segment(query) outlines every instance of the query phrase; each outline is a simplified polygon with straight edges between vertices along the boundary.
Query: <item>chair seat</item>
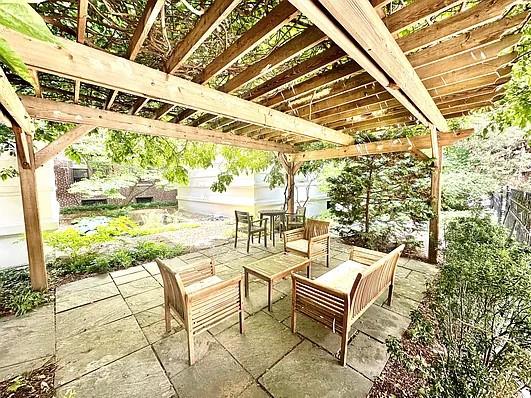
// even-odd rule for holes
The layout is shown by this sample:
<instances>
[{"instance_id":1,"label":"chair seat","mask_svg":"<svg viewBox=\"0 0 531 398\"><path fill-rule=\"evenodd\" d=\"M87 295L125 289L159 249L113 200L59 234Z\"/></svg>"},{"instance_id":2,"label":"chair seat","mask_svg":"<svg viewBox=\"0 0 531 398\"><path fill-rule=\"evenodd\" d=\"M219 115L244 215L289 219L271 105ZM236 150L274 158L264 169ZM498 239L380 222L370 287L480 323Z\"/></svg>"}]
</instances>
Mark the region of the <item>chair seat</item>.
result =
<instances>
[{"instance_id":1,"label":"chair seat","mask_svg":"<svg viewBox=\"0 0 531 398\"><path fill-rule=\"evenodd\" d=\"M366 270L368 266L351 260L349 260L342 263L335 268L316 278L316 281L327 287L335 289L348 294L351 290L356 277L360 273Z\"/></svg>"},{"instance_id":2,"label":"chair seat","mask_svg":"<svg viewBox=\"0 0 531 398\"><path fill-rule=\"evenodd\" d=\"M189 293L193 293L201 290L205 288L213 285L224 280L214 274L213 276L208 277L199 281L193 283L185 287L186 292Z\"/></svg>"},{"instance_id":3,"label":"chair seat","mask_svg":"<svg viewBox=\"0 0 531 398\"><path fill-rule=\"evenodd\" d=\"M308 251L309 241L305 239L300 239L292 241L286 243L286 248L289 249L304 253L308 253Z\"/></svg>"}]
</instances>

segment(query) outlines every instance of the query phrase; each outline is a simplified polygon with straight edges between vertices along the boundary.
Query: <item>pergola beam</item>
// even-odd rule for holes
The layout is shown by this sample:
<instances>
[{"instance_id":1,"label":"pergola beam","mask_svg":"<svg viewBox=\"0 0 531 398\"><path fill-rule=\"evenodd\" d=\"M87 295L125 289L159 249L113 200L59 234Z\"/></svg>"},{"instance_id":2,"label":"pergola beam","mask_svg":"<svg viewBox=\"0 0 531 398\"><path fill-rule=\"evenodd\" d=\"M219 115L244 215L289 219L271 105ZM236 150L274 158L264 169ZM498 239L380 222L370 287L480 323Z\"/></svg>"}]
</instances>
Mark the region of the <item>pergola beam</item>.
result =
<instances>
[{"instance_id":1,"label":"pergola beam","mask_svg":"<svg viewBox=\"0 0 531 398\"><path fill-rule=\"evenodd\" d=\"M242 35L224 51L206 66L202 72L193 79L194 83L206 84L212 79L224 71L259 45L265 38L273 34L279 30L294 19L300 15L299 11L286 0L282 0L279 4ZM174 120L176 122L182 121L196 112L189 109L181 112ZM160 108L159 113L163 112L172 105L165 105Z\"/></svg>"},{"instance_id":2,"label":"pergola beam","mask_svg":"<svg viewBox=\"0 0 531 398\"><path fill-rule=\"evenodd\" d=\"M431 149L432 141L431 135L418 136L379 141L327 149L301 152L293 154L287 154L288 160L295 162L353 157L390 153L403 152L409 152L413 147L419 150L426 149ZM473 129L454 132L437 133L438 141L441 146L448 146L473 134Z\"/></svg>"},{"instance_id":3,"label":"pergola beam","mask_svg":"<svg viewBox=\"0 0 531 398\"><path fill-rule=\"evenodd\" d=\"M42 71L84 81L90 83L139 96L147 97L165 102L188 107L206 112L222 115L253 124L306 136L333 143L347 145L353 141L351 136L283 113L186 80L86 46L60 39L60 46L39 41L5 28L0 28L0 32L27 65Z\"/></svg>"},{"instance_id":4,"label":"pergola beam","mask_svg":"<svg viewBox=\"0 0 531 398\"><path fill-rule=\"evenodd\" d=\"M143 12L136 27L126 53L126 58L130 60L134 60L140 51L140 50L159 14L164 4L164 0L148 0ZM115 90L109 94L105 105L106 109L110 109L112 106L119 92Z\"/></svg>"},{"instance_id":5,"label":"pergola beam","mask_svg":"<svg viewBox=\"0 0 531 398\"><path fill-rule=\"evenodd\" d=\"M73 122L93 128L98 127L121 130L143 134L219 144L236 146L245 148L281 152L291 152L295 150L294 146L278 143L261 141L246 137L237 136L233 134L193 127L136 116L55 101L26 96L22 96L22 100L30 115L37 119L59 122L73 123ZM63 146L64 142L59 141L55 146Z\"/></svg>"},{"instance_id":6,"label":"pergola beam","mask_svg":"<svg viewBox=\"0 0 531 398\"><path fill-rule=\"evenodd\" d=\"M215 0L206 11L199 19L196 24L192 29L175 47L165 63L165 69L167 73L173 73L186 62L193 53L227 17L239 4L242 0Z\"/></svg>"},{"instance_id":7,"label":"pergola beam","mask_svg":"<svg viewBox=\"0 0 531 398\"><path fill-rule=\"evenodd\" d=\"M455 35L492 21L502 16L507 8L518 2L518 0L485 0L466 11L455 15L441 21L436 22L428 27L417 31L409 35L398 38L397 42L404 53L408 53L421 47L436 43L438 41L450 36ZM348 67L348 63L332 69L330 71L288 88L261 103L267 106L276 106L282 103L319 89L338 80L348 76L357 70L355 67ZM485 34L482 29L481 32L472 32L471 35L481 34L485 43ZM419 2L415 2L405 8L412 7ZM463 18L460 14L467 14L467 18Z\"/></svg>"},{"instance_id":8,"label":"pergola beam","mask_svg":"<svg viewBox=\"0 0 531 398\"><path fill-rule=\"evenodd\" d=\"M25 136L34 137L34 126L30 117L17 95L14 89L9 82L1 67L0 69L0 111L8 120L13 129L15 135L21 134L20 143L21 150L19 154L21 158L21 162L22 166L27 168L30 167L32 151L29 147Z\"/></svg>"},{"instance_id":9,"label":"pergola beam","mask_svg":"<svg viewBox=\"0 0 531 398\"><path fill-rule=\"evenodd\" d=\"M38 168L48 161L52 159L69 146L87 134L95 128L94 126L81 124L76 126L53 141L46 146L35 153L35 168Z\"/></svg>"},{"instance_id":10,"label":"pergola beam","mask_svg":"<svg viewBox=\"0 0 531 398\"><path fill-rule=\"evenodd\" d=\"M344 28L348 32L349 36L342 30L320 9L312 2L301 0L289 0L361 66L369 73L407 109L420 121L425 125L434 124L441 130L448 130L447 123L402 51L374 9L367 0L356 1L348 0L319 0L328 11Z\"/></svg>"}]
</instances>

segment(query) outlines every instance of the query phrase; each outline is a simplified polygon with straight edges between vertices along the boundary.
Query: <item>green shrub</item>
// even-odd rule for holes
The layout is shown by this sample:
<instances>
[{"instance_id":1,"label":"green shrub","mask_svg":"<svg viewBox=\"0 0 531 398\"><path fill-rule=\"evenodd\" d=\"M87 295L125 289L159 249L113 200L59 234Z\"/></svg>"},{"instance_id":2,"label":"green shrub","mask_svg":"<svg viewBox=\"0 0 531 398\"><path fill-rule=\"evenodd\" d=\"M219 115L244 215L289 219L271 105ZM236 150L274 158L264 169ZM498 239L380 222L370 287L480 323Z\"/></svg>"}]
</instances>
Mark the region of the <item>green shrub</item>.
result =
<instances>
[{"instance_id":1,"label":"green shrub","mask_svg":"<svg viewBox=\"0 0 531 398\"><path fill-rule=\"evenodd\" d=\"M413 317L410 331L413 341L423 345L432 342L433 359L429 365L417 358L405 355L401 347L394 341L388 342L392 356L410 369L414 369L425 377L426 386L421 395L452 398L463 397L514 397L522 386L531 381L531 248L520 246L508 239L506 230L485 217L465 217L455 219L448 223L445 234L446 244L444 263L439 277L430 290L431 299L426 313Z\"/></svg>"},{"instance_id":2,"label":"green shrub","mask_svg":"<svg viewBox=\"0 0 531 398\"><path fill-rule=\"evenodd\" d=\"M180 245L170 246L169 244L146 241L140 242L132 249L120 249L107 254L98 253L93 251L73 254L71 256L60 258L50 265L52 272L58 276L63 276L71 274L86 274L110 272L118 269L127 268L131 266L154 260L156 258L172 258L184 253L185 249Z\"/></svg>"},{"instance_id":3,"label":"green shrub","mask_svg":"<svg viewBox=\"0 0 531 398\"><path fill-rule=\"evenodd\" d=\"M177 207L178 203L173 201L167 202L155 202L141 203L119 204L99 204L80 206L74 206L64 207L60 209L61 214L93 213L97 213L99 215L104 215L112 217L127 215L129 211L136 209L166 208L169 207Z\"/></svg>"},{"instance_id":4,"label":"green shrub","mask_svg":"<svg viewBox=\"0 0 531 398\"><path fill-rule=\"evenodd\" d=\"M70 227L64 230L58 231L48 231L43 233L44 240L46 244L62 251L76 253L82 248L89 247L93 245L112 241L118 237L123 236L129 236L133 237L144 236L165 232L172 231L183 228L193 228L197 224L171 225L147 226L140 226L130 218L125 216L120 216L109 221L107 225L102 225L97 227L95 233L89 234L83 234L74 228Z\"/></svg>"},{"instance_id":5,"label":"green shrub","mask_svg":"<svg viewBox=\"0 0 531 398\"><path fill-rule=\"evenodd\" d=\"M14 313L18 315L24 314L36 307L41 305L49 301L49 295L46 293L32 291L28 271L24 269L8 269L0 272L0 314L5 313Z\"/></svg>"}]
</instances>

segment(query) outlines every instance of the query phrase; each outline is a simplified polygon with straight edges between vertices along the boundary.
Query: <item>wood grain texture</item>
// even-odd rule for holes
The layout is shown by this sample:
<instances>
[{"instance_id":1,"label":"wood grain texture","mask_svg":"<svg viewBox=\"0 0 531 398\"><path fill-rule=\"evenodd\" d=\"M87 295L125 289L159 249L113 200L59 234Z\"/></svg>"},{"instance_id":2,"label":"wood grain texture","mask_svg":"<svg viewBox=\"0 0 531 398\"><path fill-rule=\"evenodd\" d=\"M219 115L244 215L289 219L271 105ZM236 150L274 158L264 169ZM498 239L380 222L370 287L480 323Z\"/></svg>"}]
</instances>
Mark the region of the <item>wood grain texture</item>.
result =
<instances>
[{"instance_id":1,"label":"wood grain texture","mask_svg":"<svg viewBox=\"0 0 531 398\"><path fill-rule=\"evenodd\" d=\"M60 46L39 41L1 27L0 32L19 54L26 64L43 71L81 80L138 96L143 96L211 113L227 116L235 119L276 129L296 133L326 141L344 145L352 142L351 136L318 125L215 90L153 69L67 40L60 40Z\"/></svg>"},{"instance_id":2,"label":"wood grain texture","mask_svg":"<svg viewBox=\"0 0 531 398\"><path fill-rule=\"evenodd\" d=\"M102 127L158 136L163 136L193 141L208 142L254 149L285 152L293 150L293 146L269 142L265 142L222 132L175 124L141 117L65 103L31 97L22 97L24 103L31 115L37 119L61 122L77 123L93 127Z\"/></svg>"}]
</instances>

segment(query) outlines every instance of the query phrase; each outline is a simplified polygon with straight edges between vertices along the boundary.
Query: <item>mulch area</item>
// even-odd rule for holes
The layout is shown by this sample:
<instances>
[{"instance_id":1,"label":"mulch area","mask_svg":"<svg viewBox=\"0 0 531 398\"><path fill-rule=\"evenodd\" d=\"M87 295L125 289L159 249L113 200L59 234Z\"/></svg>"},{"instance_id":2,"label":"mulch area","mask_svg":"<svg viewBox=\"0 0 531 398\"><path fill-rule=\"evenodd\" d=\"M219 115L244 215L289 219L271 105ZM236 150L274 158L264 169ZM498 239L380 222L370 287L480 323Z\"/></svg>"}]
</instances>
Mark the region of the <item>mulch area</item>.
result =
<instances>
[{"instance_id":1,"label":"mulch area","mask_svg":"<svg viewBox=\"0 0 531 398\"><path fill-rule=\"evenodd\" d=\"M0 383L0 398L50 398L55 397L54 380L56 366L53 362L31 372L21 375Z\"/></svg>"},{"instance_id":2,"label":"mulch area","mask_svg":"<svg viewBox=\"0 0 531 398\"><path fill-rule=\"evenodd\" d=\"M426 386L426 381L418 371L407 368L397 360L390 358L380 376L376 378L367 398L416 398L420 396L419 391ZM401 339L402 347L404 351L410 358L415 357L422 358L428 365L435 359L434 347L414 340L410 332L413 326L413 322L403 335ZM424 299L418 309L423 315L428 317L432 320L432 324L436 326L436 322L430 314L429 304L432 299L429 289Z\"/></svg>"}]
</instances>

